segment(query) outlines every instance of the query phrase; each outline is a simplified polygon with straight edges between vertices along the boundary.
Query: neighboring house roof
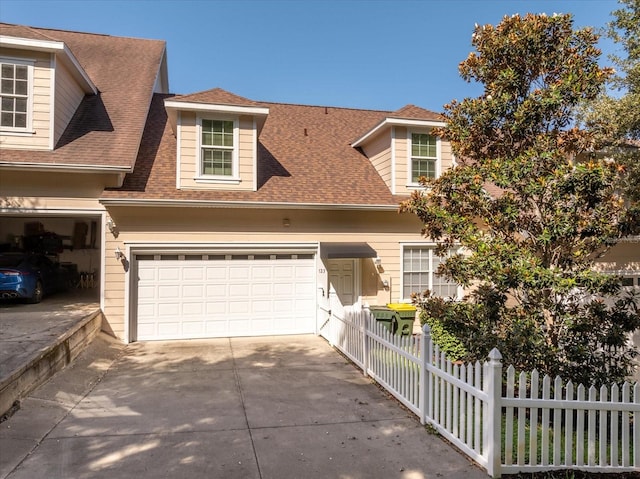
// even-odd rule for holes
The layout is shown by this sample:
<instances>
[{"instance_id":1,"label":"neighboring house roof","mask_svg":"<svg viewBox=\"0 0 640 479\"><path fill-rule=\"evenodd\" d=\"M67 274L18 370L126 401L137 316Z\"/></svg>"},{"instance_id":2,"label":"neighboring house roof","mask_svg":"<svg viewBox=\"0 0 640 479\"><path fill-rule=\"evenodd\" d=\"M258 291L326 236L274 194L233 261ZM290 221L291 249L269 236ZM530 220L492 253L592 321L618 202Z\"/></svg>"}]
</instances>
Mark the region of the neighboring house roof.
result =
<instances>
[{"instance_id":1,"label":"neighboring house roof","mask_svg":"<svg viewBox=\"0 0 640 479\"><path fill-rule=\"evenodd\" d=\"M168 123L163 101L186 97L155 95L134 173L127 175L121 188L104 191L103 200L151 200L159 202L177 201L299 205L325 205L397 207L401 197L394 197L368 158L349 143L362 130L362 125L374 125L388 116L392 112L276 103L259 103L270 111L258 140L258 191L204 190L176 190L176 139ZM211 90L209 94L234 100L221 90Z\"/></svg>"},{"instance_id":2,"label":"neighboring house roof","mask_svg":"<svg viewBox=\"0 0 640 479\"><path fill-rule=\"evenodd\" d=\"M86 95L53 151L17 150L5 149L1 150L1 162L22 165L58 165L130 170L135 162L153 91L165 54L165 41L128 38L105 35L20 26L0 23L0 36L40 40L50 40L63 42L73 54L98 90L98 95Z\"/></svg>"}]
</instances>

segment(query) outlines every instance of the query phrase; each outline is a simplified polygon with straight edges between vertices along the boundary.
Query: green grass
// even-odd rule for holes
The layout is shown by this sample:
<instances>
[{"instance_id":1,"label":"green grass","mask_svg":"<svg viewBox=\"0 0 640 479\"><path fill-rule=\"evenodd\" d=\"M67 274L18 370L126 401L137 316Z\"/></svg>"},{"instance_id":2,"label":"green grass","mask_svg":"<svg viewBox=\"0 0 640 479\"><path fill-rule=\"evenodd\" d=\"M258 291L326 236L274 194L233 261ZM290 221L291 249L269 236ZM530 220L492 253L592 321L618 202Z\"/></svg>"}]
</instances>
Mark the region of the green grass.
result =
<instances>
[{"instance_id":1,"label":"green grass","mask_svg":"<svg viewBox=\"0 0 640 479\"><path fill-rule=\"evenodd\" d=\"M576 464L576 444L577 436L574 429L572 437L572 456L570 461L566 461L565 454L566 434L563 426L560 432L560 463L568 462L572 464ZM524 463L528 464L530 459L531 425L529 418L525 418L525 434ZM535 463L539 464L542 459L542 446L543 432L539 421L536 427L536 459ZM517 463L517 441L518 421L517 412L514 416L512 447L512 459L513 463ZM549 462L553 462L554 444L553 440L554 430L551 426L548 430L548 458ZM583 464L587 464L587 458L589 447L587 435L587 431L585 429L583 441L583 452L585 456L583 459ZM599 464L600 458L600 440L597 429L595 444L595 464ZM503 461L504 457L506 426L506 416L503 414L502 427ZM618 439L618 464L622 464L622 442L620 437ZM607 437L607 457L605 463L610 463L610 442ZM631 459L633 456L633 444L631 444L629 453ZM617 435L621 436L620 428Z\"/></svg>"}]
</instances>

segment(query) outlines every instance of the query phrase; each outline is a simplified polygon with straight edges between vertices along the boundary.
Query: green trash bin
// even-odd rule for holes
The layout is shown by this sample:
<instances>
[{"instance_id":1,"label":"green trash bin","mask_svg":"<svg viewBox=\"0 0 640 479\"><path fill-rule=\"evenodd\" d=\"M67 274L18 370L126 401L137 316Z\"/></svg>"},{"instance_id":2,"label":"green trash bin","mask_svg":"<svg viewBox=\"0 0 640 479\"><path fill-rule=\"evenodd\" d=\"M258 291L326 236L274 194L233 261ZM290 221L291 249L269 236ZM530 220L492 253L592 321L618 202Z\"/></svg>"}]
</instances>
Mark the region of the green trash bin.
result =
<instances>
[{"instance_id":1,"label":"green trash bin","mask_svg":"<svg viewBox=\"0 0 640 479\"><path fill-rule=\"evenodd\" d=\"M402 303L390 303L386 306L397 314L398 322L397 332L393 334L399 334L403 336L408 336L412 335L417 308L413 305Z\"/></svg>"},{"instance_id":2,"label":"green trash bin","mask_svg":"<svg viewBox=\"0 0 640 479\"><path fill-rule=\"evenodd\" d=\"M398 316L397 312L391 309L386 306L370 306L369 310L376 320L380 323L389 331L393 334L395 334L398 328Z\"/></svg>"}]
</instances>

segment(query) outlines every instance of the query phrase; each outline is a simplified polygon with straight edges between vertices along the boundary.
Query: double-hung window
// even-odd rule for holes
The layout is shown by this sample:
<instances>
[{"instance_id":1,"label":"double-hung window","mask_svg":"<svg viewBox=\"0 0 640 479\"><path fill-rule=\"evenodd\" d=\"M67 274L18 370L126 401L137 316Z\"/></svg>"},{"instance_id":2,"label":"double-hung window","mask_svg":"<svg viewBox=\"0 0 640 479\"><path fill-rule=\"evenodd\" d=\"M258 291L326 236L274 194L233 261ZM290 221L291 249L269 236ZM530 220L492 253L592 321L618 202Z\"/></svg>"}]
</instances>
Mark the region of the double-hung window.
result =
<instances>
[{"instance_id":1,"label":"double-hung window","mask_svg":"<svg viewBox=\"0 0 640 479\"><path fill-rule=\"evenodd\" d=\"M31 75L32 65L26 62L4 60L0 60L0 129L7 131L26 131L29 127L29 111Z\"/></svg>"},{"instance_id":2,"label":"double-hung window","mask_svg":"<svg viewBox=\"0 0 640 479\"><path fill-rule=\"evenodd\" d=\"M225 120L203 119L201 121L200 156L201 165L200 170L201 176L226 177L236 177L236 142L235 125L233 120Z\"/></svg>"},{"instance_id":3,"label":"double-hung window","mask_svg":"<svg viewBox=\"0 0 640 479\"><path fill-rule=\"evenodd\" d=\"M420 177L432 178L436 178L438 171L438 150L437 139L435 136L425 133L411 133L410 140L411 147L410 168L410 176L412 184L418 184Z\"/></svg>"},{"instance_id":4,"label":"double-hung window","mask_svg":"<svg viewBox=\"0 0 640 479\"><path fill-rule=\"evenodd\" d=\"M444 277L436 273L439 266L445 259L437 255L435 250L435 246L407 246L403 246L402 271L402 281L403 297L405 300L410 299L412 293L421 293L427 289L431 291L432 296L459 298L459 287L456 283L449 281Z\"/></svg>"}]
</instances>

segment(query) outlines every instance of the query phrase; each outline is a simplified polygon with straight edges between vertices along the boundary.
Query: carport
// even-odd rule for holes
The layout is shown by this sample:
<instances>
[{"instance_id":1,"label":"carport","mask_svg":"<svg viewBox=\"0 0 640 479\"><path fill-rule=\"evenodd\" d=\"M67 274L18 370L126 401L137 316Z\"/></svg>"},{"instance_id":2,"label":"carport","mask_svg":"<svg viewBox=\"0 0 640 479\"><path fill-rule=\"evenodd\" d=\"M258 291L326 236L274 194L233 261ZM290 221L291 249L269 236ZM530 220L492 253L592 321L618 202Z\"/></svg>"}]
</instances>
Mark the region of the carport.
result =
<instances>
[{"instance_id":1,"label":"carport","mask_svg":"<svg viewBox=\"0 0 640 479\"><path fill-rule=\"evenodd\" d=\"M9 252L23 252L27 251L45 254L55 262L72 271L77 279L75 286L79 289L94 289L99 292L100 284L102 237L102 214L94 212L76 211L43 211L31 213L5 213L0 216L0 253Z\"/></svg>"}]
</instances>

